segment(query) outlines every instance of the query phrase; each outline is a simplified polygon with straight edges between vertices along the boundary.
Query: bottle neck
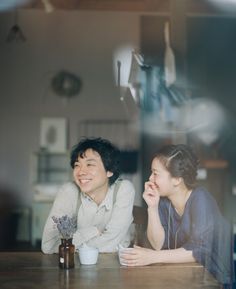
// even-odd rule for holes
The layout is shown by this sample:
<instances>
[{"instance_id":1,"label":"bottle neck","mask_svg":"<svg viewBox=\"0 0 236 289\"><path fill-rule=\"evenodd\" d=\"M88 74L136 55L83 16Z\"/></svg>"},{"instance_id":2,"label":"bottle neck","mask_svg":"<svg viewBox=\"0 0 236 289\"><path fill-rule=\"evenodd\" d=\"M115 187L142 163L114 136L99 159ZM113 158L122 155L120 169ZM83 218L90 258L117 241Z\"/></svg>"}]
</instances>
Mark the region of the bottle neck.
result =
<instances>
[{"instance_id":1,"label":"bottle neck","mask_svg":"<svg viewBox=\"0 0 236 289\"><path fill-rule=\"evenodd\" d=\"M62 237L61 241L61 244L66 245L71 245L72 243L72 238L67 239L63 239Z\"/></svg>"}]
</instances>

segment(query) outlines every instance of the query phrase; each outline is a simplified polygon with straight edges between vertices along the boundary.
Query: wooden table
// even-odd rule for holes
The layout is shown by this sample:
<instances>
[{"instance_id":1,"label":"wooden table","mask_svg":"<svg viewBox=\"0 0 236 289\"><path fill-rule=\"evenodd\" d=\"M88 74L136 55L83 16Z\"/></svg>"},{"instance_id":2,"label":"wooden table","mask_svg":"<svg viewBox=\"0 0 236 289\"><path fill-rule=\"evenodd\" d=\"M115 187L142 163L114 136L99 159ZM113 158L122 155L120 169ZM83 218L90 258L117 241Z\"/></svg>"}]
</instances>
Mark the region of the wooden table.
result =
<instances>
[{"instance_id":1,"label":"wooden table","mask_svg":"<svg viewBox=\"0 0 236 289\"><path fill-rule=\"evenodd\" d=\"M99 288L104 289L108 288L115 289L180 289L184 288L189 289L202 288L206 289L221 288L215 280L203 267L197 264L163 264L141 267L128 268L119 265L117 254L100 254L97 265L80 265L77 253L75 257L75 269L63 270L58 268L58 254L49 255L45 255L40 252L0 252L0 288L3 289L59 289L88 289Z\"/></svg>"}]
</instances>

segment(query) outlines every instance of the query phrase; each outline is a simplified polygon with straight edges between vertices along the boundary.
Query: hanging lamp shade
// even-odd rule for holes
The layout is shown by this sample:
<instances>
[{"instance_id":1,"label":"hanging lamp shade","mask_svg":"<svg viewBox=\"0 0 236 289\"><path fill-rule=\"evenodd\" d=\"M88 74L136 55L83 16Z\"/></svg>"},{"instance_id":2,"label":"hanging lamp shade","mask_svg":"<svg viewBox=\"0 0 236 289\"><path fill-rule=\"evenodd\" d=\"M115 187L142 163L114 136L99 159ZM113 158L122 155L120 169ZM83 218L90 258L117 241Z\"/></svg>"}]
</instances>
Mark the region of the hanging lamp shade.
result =
<instances>
[{"instance_id":1,"label":"hanging lamp shade","mask_svg":"<svg viewBox=\"0 0 236 289\"><path fill-rule=\"evenodd\" d=\"M21 28L18 23L18 17L17 8L14 12L14 23L12 27L10 29L7 35L6 40L6 41L10 43L13 42L25 42L26 40L26 38Z\"/></svg>"},{"instance_id":2,"label":"hanging lamp shade","mask_svg":"<svg viewBox=\"0 0 236 289\"><path fill-rule=\"evenodd\" d=\"M26 40L26 38L21 29L19 25L18 24L14 24L9 31L9 32L6 39L8 43L9 42L25 42Z\"/></svg>"}]
</instances>

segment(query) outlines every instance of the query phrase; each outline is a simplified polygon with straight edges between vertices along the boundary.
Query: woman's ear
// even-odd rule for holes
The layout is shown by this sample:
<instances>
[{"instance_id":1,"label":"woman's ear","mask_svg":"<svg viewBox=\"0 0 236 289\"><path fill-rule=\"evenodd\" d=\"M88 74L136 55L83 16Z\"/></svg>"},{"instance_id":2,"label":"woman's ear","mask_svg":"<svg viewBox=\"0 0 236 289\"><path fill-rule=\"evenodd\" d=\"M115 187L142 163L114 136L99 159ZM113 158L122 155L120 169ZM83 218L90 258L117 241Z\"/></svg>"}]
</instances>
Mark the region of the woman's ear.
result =
<instances>
[{"instance_id":1,"label":"woman's ear","mask_svg":"<svg viewBox=\"0 0 236 289\"><path fill-rule=\"evenodd\" d=\"M183 178L181 177L174 177L173 180L173 185L175 186L179 186L182 181L183 183Z\"/></svg>"},{"instance_id":2,"label":"woman's ear","mask_svg":"<svg viewBox=\"0 0 236 289\"><path fill-rule=\"evenodd\" d=\"M113 172L107 171L107 176L108 178L112 176L113 176Z\"/></svg>"}]
</instances>

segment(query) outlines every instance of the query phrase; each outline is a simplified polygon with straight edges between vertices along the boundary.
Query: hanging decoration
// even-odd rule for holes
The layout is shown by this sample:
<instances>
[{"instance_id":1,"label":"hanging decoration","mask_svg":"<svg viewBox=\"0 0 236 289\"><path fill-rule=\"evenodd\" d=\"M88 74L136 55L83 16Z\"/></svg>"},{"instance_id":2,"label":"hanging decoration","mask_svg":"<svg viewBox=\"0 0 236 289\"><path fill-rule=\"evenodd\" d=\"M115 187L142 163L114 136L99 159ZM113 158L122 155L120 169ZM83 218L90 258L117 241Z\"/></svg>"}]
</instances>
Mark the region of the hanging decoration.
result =
<instances>
[{"instance_id":1,"label":"hanging decoration","mask_svg":"<svg viewBox=\"0 0 236 289\"><path fill-rule=\"evenodd\" d=\"M62 97L69 98L79 94L80 91L82 86L82 82L80 78L74 74L64 70L61 70L63 71L59 71L52 79L51 84L53 90L57 95Z\"/></svg>"},{"instance_id":2,"label":"hanging decoration","mask_svg":"<svg viewBox=\"0 0 236 289\"><path fill-rule=\"evenodd\" d=\"M172 49L170 45L170 27L169 22L167 22L165 23L164 32L164 36L166 47L164 59L164 69L166 86L168 87L174 83L176 79L176 75L175 60L174 54Z\"/></svg>"},{"instance_id":3,"label":"hanging decoration","mask_svg":"<svg viewBox=\"0 0 236 289\"><path fill-rule=\"evenodd\" d=\"M174 58L169 58L169 67L173 68L169 70L170 74L166 75L166 71L164 66L147 65L143 57L137 52L133 52L132 63L130 71L129 84L130 89L132 94L140 108L150 116L153 115L158 118L159 123L173 123L177 121L179 109L188 99L185 89L180 87L176 85L175 80L176 77L175 72Z\"/></svg>"},{"instance_id":4,"label":"hanging decoration","mask_svg":"<svg viewBox=\"0 0 236 289\"><path fill-rule=\"evenodd\" d=\"M116 71L117 73L116 82L120 92L120 99L125 106L126 104L126 100L130 94L134 102L138 107L145 111L161 114L165 114L165 119L168 121L172 121L172 114L173 107L180 107L186 99L185 90L177 86L176 79L175 57L170 44L170 27L169 22L166 22L164 26L165 51L164 58L164 65L162 66L151 65L146 63L144 58L138 51L127 45L118 49L116 54Z\"/></svg>"},{"instance_id":5,"label":"hanging decoration","mask_svg":"<svg viewBox=\"0 0 236 289\"><path fill-rule=\"evenodd\" d=\"M53 5L51 4L50 0L41 0L44 6L45 12L48 13L52 13L55 9Z\"/></svg>"},{"instance_id":6,"label":"hanging decoration","mask_svg":"<svg viewBox=\"0 0 236 289\"><path fill-rule=\"evenodd\" d=\"M150 68L150 66L145 64L144 61L143 56L136 51L134 49L132 52L132 58L131 62L130 71L128 82L129 88L132 96L137 105L140 107L143 102L144 93L142 88L142 84L141 81L142 75L146 70Z\"/></svg>"}]
</instances>

